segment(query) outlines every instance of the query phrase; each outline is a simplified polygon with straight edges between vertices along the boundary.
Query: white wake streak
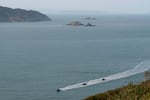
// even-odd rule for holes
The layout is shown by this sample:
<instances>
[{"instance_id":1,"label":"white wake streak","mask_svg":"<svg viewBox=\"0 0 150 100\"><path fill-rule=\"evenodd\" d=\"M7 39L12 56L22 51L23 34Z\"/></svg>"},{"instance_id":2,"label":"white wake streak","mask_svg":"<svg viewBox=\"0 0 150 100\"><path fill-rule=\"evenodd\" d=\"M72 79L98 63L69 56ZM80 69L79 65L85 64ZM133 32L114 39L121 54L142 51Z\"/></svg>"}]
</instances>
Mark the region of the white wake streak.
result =
<instances>
[{"instance_id":1,"label":"white wake streak","mask_svg":"<svg viewBox=\"0 0 150 100\"><path fill-rule=\"evenodd\" d=\"M134 66L136 67L130 70L125 71L120 73L115 74L105 77L100 78L93 80L88 81L79 83L72 85L67 86L63 88L58 88L62 91L64 91L77 88L86 87L92 85L98 84L110 81L119 79L124 78L138 74L146 71L150 69L150 62L146 61L144 62L142 62L136 66ZM104 79L106 80L103 80Z\"/></svg>"}]
</instances>

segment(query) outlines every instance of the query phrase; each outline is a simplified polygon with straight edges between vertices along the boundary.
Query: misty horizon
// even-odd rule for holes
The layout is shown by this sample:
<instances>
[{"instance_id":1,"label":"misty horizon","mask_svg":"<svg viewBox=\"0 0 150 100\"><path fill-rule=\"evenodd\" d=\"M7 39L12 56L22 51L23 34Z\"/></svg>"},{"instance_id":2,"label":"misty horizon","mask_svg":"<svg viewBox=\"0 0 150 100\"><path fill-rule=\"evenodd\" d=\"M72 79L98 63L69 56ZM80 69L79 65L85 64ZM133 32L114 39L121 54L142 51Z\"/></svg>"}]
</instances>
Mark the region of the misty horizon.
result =
<instances>
[{"instance_id":1,"label":"misty horizon","mask_svg":"<svg viewBox=\"0 0 150 100\"><path fill-rule=\"evenodd\" d=\"M114 0L105 1L101 0L92 0L94 1L88 0L68 0L60 0L62 1L56 0L55 1L49 0L39 0L35 2L28 0L13 0L13 2L10 2L10 0L1 0L1 4L0 6L15 8L27 9L28 10L36 10L47 13L49 12L70 11L74 12L77 11L79 12L83 11L87 12L88 11L93 12L91 11L96 12L106 13L115 14L150 14L150 5L149 7L150 1L148 0L124 0L126 1Z\"/></svg>"}]
</instances>

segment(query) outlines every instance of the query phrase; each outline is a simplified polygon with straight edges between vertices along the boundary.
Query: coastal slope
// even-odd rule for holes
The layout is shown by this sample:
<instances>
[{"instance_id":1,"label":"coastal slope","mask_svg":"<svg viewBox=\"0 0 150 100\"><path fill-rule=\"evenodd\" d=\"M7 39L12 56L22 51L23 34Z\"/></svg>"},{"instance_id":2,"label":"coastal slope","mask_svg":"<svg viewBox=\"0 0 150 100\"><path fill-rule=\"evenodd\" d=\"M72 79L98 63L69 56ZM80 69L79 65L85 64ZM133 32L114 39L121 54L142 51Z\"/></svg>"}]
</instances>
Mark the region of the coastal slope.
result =
<instances>
[{"instance_id":1,"label":"coastal slope","mask_svg":"<svg viewBox=\"0 0 150 100\"><path fill-rule=\"evenodd\" d=\"M148 80L139 84L133 84L131 83L126 86L113 90L110 90L106 92L94 95L89 97L83 100L150 100L150 80Z\"/></svg>"},{"instance_id":2,"label":"coastal slope","mask_svg":"<svg viewBox=\"0 0 150 100\"><path fill-rule=\"evenodd\" d=\"M30 10L18 9L14 9L6 7L0 6L0 22L30 22L45 21L50 21L51 19L47 16L37 11Z\"/></svg>"}]
</instances>

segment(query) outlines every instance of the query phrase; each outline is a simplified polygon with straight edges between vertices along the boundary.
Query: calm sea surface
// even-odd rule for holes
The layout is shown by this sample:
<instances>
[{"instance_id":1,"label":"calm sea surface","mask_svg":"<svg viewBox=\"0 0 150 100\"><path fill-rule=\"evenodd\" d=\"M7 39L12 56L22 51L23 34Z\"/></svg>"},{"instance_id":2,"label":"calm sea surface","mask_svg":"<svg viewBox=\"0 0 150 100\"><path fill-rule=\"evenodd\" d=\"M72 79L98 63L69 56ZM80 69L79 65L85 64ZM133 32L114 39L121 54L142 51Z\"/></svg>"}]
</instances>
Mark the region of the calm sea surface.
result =
<instances>
[{"instance_id":1,"label":"calm sea surface","mask_svg":"<svg viewBox=\"0 0 150 100\"><path fill-rule=\"evenodd\" d=\"M80 100L90 95L97 93L103 92L109 89L113 89L127 84L130 82L141 82L144 78L143 73L130 77L88 87L82 88L66 91L60 93L56 93L56 89L72 84L114 74L120 72L131 69L135 66L142 61L150 59L150 16L146 15L135 15L130 16L124 15L112 16L108 15L94 16L97 20L83 20L88 15L50 15L53 21L49 22L21 23L0 23L0 100ZM77 27L67 26L66 24L72 21L80 21L83 23L87 23L89 22L98 25L95 27Z\"/></svg>"}]
</instances>

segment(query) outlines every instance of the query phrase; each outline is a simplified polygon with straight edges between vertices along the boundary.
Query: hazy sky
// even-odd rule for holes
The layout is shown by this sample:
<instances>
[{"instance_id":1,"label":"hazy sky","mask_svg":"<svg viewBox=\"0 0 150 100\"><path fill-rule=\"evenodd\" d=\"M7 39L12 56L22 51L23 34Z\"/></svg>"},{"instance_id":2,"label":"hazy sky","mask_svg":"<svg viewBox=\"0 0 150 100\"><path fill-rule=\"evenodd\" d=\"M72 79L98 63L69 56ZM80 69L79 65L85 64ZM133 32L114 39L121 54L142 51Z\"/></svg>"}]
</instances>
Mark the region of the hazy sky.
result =
<instances>
[{"instance_id":1,"label":"hazy sky","mask_svg":"<svg viewBox=\"0 0 150 100\"><path fill-rule=\"evenodd\" d=\"M150 0L0 0L0 5L3 6L11 7L16 8L20 8L31 9L45 11L53 11L74 10L79 10L86 11L84 10L91 11L99 11L113 13L150 13Z\"/></svg>"}]
</instances>

